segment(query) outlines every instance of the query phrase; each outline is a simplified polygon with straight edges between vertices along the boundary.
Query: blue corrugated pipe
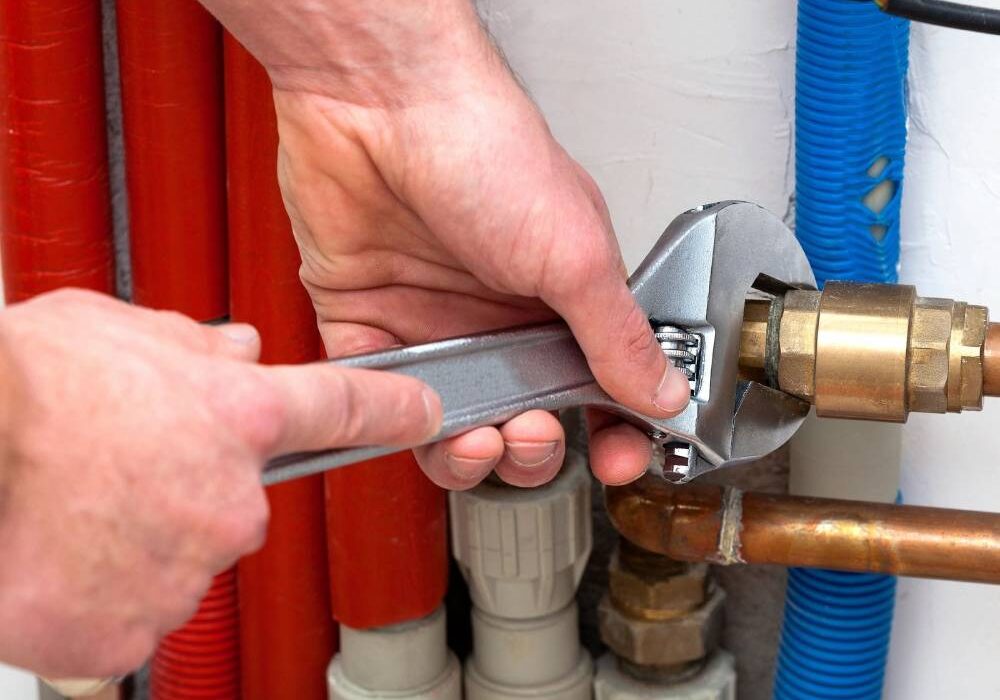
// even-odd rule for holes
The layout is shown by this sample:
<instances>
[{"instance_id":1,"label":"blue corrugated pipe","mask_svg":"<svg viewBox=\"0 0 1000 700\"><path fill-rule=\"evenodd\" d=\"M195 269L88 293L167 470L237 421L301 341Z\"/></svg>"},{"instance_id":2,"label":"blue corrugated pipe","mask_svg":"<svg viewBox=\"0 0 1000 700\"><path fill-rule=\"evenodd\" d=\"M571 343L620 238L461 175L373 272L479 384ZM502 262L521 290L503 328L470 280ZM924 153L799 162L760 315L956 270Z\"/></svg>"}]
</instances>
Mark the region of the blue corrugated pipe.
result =
<instances>
[{"instance_id":1,"label":"blue corrugated pipe","mask_svg":"<svg viewBox=\"0 0 1000 700\"><path fill-rule=\"evenodd\" d=\"M796 231L821 285L829 279L881 282L896 282L899 256L899 208L906 134L906 77L909 23L882 14L873 3L850 0L799 0L796 75ZM774 695L777 700L874 699L881 698L895 599L895 578L886 576L804 569L790 570ZM866 195L879 186L892 194L875 212L865 204Z\"/></svg>"}]
</instances>

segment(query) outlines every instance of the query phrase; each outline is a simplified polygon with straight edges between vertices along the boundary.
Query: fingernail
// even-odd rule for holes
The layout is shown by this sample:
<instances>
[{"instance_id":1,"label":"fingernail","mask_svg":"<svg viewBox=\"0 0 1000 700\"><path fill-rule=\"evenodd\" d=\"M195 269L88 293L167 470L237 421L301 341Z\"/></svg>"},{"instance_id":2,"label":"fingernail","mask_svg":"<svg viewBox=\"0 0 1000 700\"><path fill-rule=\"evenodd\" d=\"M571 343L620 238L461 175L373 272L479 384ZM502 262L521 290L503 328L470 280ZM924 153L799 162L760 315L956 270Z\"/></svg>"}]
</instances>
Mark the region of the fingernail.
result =
<instances>
[{"instance_id":1,"label":"fingernail","mask_svg":"<svg viewBox=\"0 0 1000 700\"><path fill-rule=\"evenodd\" d=\"M611 483L606 483L605 485L613 487L618 487L627 485L633 483L637 481L646 475L647 471L648 470L644 470L633 476L619 482Z\"/></svg>"},{"instance_id":2,"label":"fingernail","mask_svg":"<svg viewBox=\"0 0 1000 700\"><path fill-rule=\"evenodd\" d=\"M478 459L457 457L447 452L445 454L445 461L448 465L450 470L455 477L464 481L481 478L490 472L495 466L499 459L493 458Z\"/></svg>"},{"instance_id":3,"label":"fingernail","mask_svg":"<svg viewBox=\"0 0 1000 700\"><path fill-rule=\"evenodd\" d=\"M251 345L259 342L260 338L259 334L255 327L251 325L242 323L231 323L218 326L218 330L233 342L243 345Z\"/></svg>"},{"instance_id":4,"label":"fingernail","mask_svg":"<svg viewBox=\"0 0 1000 700\"><path fill-rule=\"evenodd\" d=\"M427 421L427 430L425 434L428 438L434 438L440 431L443 418L441 401L439 395L433 390L426 386L422 391L422 399L424 404Z\"/></svg>"},{"instance_id":5,"label":"fingernail","mask_svg":"<svg viewBox=\"0 0 1000 700\"><path fill-rule=\"evenodd\" d=\"M539 442L505 442L508 457L517 465L526 468L536 467L550 460L555 454L559 446L559 441Z\"/></svg>"},{"instance_id":6,"label":"fingernail","mask_svg":"<svg viewBox=\"0 0 1000 700\"><path fill-rule=\"evenodd\" d=\"M669 414L678 414L686 407L690 400L690 385L686 376L679 370L669 364L662 377L652 401L655 406L662 411Z\"/></svg>"}]
</instances>

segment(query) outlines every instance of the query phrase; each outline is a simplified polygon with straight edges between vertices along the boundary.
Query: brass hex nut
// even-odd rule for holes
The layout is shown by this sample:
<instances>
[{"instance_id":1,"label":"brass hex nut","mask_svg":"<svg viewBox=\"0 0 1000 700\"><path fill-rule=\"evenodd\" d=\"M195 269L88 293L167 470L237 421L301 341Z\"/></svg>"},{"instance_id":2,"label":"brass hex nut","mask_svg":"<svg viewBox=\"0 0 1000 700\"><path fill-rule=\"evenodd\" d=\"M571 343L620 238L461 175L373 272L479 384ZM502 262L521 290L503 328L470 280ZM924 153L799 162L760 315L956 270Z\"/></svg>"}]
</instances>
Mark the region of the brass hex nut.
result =
<instances>
[{"instance_id":1,"label":"brass hex nut","mask_svg":"<svg viewBox=\"0 0 1000 700\"><path fill-rule=\"evenodd\" d=\"M719 646L723 625L724 591L715 587L704 604L686 614L666 620L653 621L636 619L627 615L612 603L609 595L605 596L598 607L599 625L602 640L616 655L635 665L667 667L704 658Z\"/></svg>"},{"instance_id":2,"label":"brass hex nut","mask_svg":"<svg viewBox=\"0 0 1000 700\"><path fill-rule=\"evenodd\" d=\"M948 409L947 391L949 367L949 345L952 333L952 320L955 304L953 300L933 298L917 298L912 314L909 341L909 365L907 376L908 410L919 412L944 413Z\"/></svg>"},{"instance_id":3,"label":"brass hex nut","mask_svg":"<svg viewBox=\"0 0 1000 700\"><path fill-rule=\"evenodd\" d=\"M980 411L983 407L983 347L986 343L986 330L989 325L989 312L985 306L974 306L970 304L965 306L965 312L962 317L962 329L959 370L959 382L958 399L960 403L959 410L968 411Z\"/></svg>"},{"instance_id":4,"label":"brass hex nut","mask_svg":"<svg viewBox=\"0 0 1000 700\"><path fill-rule=\"evenodd\" d=\"M707 598L709 584L707 563L675 563L677 568L673 571L644 570L640 567L622 565L620 553L616 552L613 556L609 568L609 596L615 607L631 617L653 621L669 619L680 616L702 605Z\"/></svg>"},{"instance_id":5,"label":"brass hex nut","mask_svg":"<svg viewBox=\"0 0 1000 700\"><path fill-rule=\"evenodd\" d=\"M817 348L817 331L821 297L821 291L793 290L786 293L779 332L778 384L782 390L809 402L813 402L815 398L815 371Z\"/></svg>"}]
</instances>

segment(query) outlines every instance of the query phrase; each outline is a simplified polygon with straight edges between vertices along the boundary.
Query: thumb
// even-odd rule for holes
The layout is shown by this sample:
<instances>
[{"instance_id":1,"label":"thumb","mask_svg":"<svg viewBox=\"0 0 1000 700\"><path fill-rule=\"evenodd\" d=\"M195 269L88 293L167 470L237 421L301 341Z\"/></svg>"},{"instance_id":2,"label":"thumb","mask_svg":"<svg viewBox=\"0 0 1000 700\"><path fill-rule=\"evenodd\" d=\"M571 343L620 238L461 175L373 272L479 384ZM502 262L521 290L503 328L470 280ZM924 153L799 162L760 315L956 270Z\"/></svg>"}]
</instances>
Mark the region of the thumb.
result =
<instances>
[{"instance_id":1,"label":"thumb","mask_svg":"<svg viewBox=\"0 0 1000 700\"><path fill-rule=\"evenodd\" d=\"M543 299L566 320L577 339L597 380L612 398L630 408L650 417L666 418L680 413L690 401L690 386L686 377L668 362L654 335L649 319L635 300L620 273L619 257L610 251L595 263L583 263L588 273L569 276L561 287Z\"/></svg>"},{"instance_id":2,"label":"thumb","mask_svg":"<svg viewBox=\"0 0 1000 700\"><path fill-rule=\"evenodd\" d=\"M430 440L441 429L442 409L439 396L423 383L413 378L378 371L342 368L331 364L313 364L298 366L258 367L273 386L278 397L280 422L277 432L278 438L272 449L273 455L363 445L415 446Z\"/></svg>"}]
</instances>

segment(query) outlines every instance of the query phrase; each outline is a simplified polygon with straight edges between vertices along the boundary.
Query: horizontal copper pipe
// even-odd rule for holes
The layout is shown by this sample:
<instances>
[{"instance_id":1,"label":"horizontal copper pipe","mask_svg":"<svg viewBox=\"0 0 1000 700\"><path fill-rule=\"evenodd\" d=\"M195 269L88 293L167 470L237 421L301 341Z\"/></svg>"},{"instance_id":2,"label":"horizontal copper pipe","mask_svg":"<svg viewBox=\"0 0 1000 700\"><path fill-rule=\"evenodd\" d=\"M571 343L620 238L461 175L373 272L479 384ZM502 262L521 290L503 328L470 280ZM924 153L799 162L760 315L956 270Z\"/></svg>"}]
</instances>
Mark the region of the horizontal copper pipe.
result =
<instances>
[{"instance_id":1,"label":"horizontal copper pipe","mask_svg":"<svg viewBox=\"0 0 1000 700\"><path fill-rule=\"evenodd\" d=\"M983 388L985 396L1000 396L1000 324L992 323L987 328L987 332L983 355Z\"/></svg>"},{"instance_id":2,"label":"horizontal copper pipe","mask_svg":"<svg viewBox=\"0 0 1000 700\"><path fill-rule=\"evenodd\" d=\"M931 508L741 492L736 489L694 484L677 487L651 474L628 486L606 488L606 501L613 524L624 537L643 548L683 561L707 561L723 564L745 563L811 567L992 583L1000 583L1000 514Z\"/></svg>"}]
</instances>

